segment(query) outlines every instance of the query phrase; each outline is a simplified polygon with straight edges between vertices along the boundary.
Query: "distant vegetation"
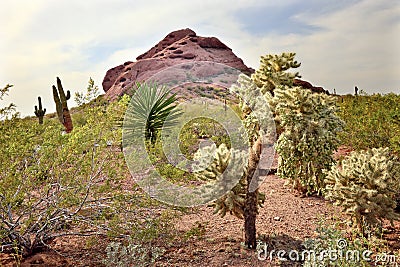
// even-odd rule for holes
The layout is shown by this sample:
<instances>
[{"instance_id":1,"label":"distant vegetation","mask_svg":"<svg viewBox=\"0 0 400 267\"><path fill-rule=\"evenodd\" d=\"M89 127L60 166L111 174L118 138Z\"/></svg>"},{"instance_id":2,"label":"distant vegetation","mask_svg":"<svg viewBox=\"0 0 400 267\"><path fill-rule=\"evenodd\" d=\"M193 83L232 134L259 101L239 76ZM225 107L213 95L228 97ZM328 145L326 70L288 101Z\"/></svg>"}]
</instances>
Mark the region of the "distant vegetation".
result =
<instances>
[{"instance_id":1,"label":"distant vegetation","mask_svg":"<svg viewBox=\"0 0 400 267\"><path fill-rule=\"evenodd\" d=\"M394 152L400 155L400 96L392 93L383 95L379 94L367 95L357 95L359 96L347 95L338 97L338 104L340 107L340 111L338 114L346 123L344 131L340 135L343 144L357 150L370 148L389 147Z\"/></svg>"}]
</instances>

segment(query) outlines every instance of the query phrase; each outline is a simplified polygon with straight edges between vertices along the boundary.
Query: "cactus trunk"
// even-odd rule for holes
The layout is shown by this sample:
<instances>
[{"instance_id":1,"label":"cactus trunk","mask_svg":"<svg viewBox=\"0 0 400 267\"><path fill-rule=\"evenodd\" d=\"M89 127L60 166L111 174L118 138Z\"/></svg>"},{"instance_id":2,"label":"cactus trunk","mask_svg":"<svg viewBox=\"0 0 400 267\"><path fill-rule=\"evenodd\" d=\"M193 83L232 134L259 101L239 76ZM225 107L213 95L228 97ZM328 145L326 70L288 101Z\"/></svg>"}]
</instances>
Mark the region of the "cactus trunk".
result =
<instances>
[{"instance_id":1,"label":"cactus trunk","mask_svg":"<svg viewBox=\"0 0 400 267\"><path fill-rule=\"evenodd\" d=\"M249 161L247 173L246 177L247 183L247 189L244 210L244 217L245 241L245 245L250 249L256 249L256 226L255 224L258 211L258 190L251 191L250 186L252 183L253 176L257 169L261 153L262 141L260 136L256 141L251 148L249 152Z\"/></svg>"},{"instance_id":2,"label":"cactus trunk","mask_svg":"<svg viewBox=\"0 0 400 267\"><path fill-rule=\"evenodd\" d=\"M39 109L38 106L35 106L35 110L34 112L37 117L38 117L39 123L39 124L43 124L43 118L46 112L46 111L47 110L42 108L41 97L38 97Z\"/></svg>"},{"instance_id":3,"label":"cactus trunk","mask_svg":"<svg viewBox=\"0 0 400 267\"><path fill-rule=\"evenodd\" d=\"M56 106L56 109L59 120L64 126L67 133L71 132L73 128L73 125L70 113L67 104L67 100L71 99L70 98L70 92L71 91L67 90L67 94L64 93L64 90L61 83L61 81L57 76L57 88L53 85L52 90L53 88L53 95Z\"/></svg>"},{"instance_id":4,"label":"cactus trunk","mask_svg":"<svg viewBox=\"0 0 400 267\"><path fill-rule=\"evenodd\" d=\"M70 133L72 131L73 127L73 125L70 113L69 112L68 107L67 109L63 109L63 114L64 122L63 124L65 128L66 132L66 133Z\"/></svg>"}]
</instances>

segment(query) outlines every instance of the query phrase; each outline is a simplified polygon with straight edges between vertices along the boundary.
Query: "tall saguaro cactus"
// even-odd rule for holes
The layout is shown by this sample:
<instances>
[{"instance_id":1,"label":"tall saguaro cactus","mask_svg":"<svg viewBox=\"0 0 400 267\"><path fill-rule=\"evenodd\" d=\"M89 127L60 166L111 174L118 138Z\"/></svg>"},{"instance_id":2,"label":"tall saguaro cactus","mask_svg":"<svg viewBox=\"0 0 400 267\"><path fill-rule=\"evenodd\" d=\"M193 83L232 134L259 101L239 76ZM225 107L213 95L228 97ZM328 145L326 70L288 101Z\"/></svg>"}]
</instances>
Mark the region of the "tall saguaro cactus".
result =
<instances>
[{"instance_id":1,"label":"tall saguaro cactus","mask_svg":"<svg viewBox=\"0 0 400 267\"><path fill-rule=\"evenodd\" d=\"M39 109L38 106L35 106L35 110L34 112L36 116L37 116L39 120L39 124L43 124L43 118L46 112L46 108L43 109L42 106L41 98L40 96L38 97Z\"/></svg>"},{"instance_id":2,"label":"tall saguaro cactus","mask_svg":"<svg viewBox=\"0 0 400 267\"><path fill-rule=\"evenodd\" d=\"M67 90L67 94L64 93L64 90L61 83L61 81L58 76L57 79L57 88L53 85L52 90L53 88L53 94L54 100L56 104L56 109L58 117L60 121L64 126L67 133L69 133L72 131L73 127L72 121L67 104L67 100L69 100L71 96L69 90Z\"/></svg>"}]
</instances>

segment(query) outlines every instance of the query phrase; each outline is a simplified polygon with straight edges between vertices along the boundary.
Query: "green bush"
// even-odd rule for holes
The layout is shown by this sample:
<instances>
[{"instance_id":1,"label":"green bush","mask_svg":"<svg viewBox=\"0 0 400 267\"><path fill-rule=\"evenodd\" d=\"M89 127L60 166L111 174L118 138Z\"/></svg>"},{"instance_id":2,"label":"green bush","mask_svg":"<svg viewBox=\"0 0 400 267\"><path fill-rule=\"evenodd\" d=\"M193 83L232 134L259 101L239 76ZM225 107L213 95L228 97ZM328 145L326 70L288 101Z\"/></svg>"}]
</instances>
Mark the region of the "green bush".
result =
<instances>
[{"instance_id":1,"label":"green bush","mask_svg":"<svg viewBox=\"0 0 400 267\"><path fill-rule=\"evenodd\" d=\"M357 152L353 152L342 161L340 165L334 167L327 173L326 182L326 197L342 208L345 213L351 216L351 225L357 227L361 234L365 234L367 229L381 228L383 218L391 221L400 219L400 215L394 211L396 204L395 196L400 191L400 164L395 157L391 156L388 148L374 148L365 151Z\"/></svg>"},{"instance_id":2,"label":"green bush","mask_svg":"<svg viewBox=\"0 0 400 267\"><path fill-rule=\"evenodd\" d=\"M339 144L339 140L337 136L343 125L343 123L336 114L336 98L323 94L317 94L313 93L309 90L298 87L283 89L274 89L275 96L269 101L273 104L276 114L276 118L280 123L283 130L277 141L276 149L279 155L279 162L277 174L282 178L289 179L294 188L301 192L310 194L315 192L320 193L325 186L324 180L326 175L323 171L325 169L329 170L334 162L332 154L337 148Z\"/></svg>"},{"instance_id":3,"label":"green bush","mask_svg":"<svg viewBox=\"0 0 400 267\"><path fill-rule=\"evenodd\" d=\"M400 155L400 108L398 103L400 103L400 96L392 93L384 95L379 94L354 96L348 95L339 97L338 100L340 110L338 114L346 123L345 129L340 135L343 144L347 145L357 150L382 147L390 147L390 149Z\"/></svg>"},{"instance_id":4,"label":"green bush","mask_svg":"<svg viewBox=\"0 0 400 267\"><path fill-rule=\"evenodd\" d=\"M87 109L87 123L77 128L70 134L62 134L63 127L54 119L45 120L43 124L38 124L31 118L7 120L0 122L0 141L2 148L0 159L0 242L5 251L10 250L26 256L46 247L55 238L59 236L78 234L104 234L108 231L107 227L97 222L104 210L109 205L104 201L109 201L108 194L117 188L117 181L122 176L116 175L122 168L123 161L119 150L115 150L115 145L121 144L121 130L114 127L116 119L122 115L125 108L124 103L112 103L108 107L107 113L100 107Z\"/></svg>"}]
</instances>

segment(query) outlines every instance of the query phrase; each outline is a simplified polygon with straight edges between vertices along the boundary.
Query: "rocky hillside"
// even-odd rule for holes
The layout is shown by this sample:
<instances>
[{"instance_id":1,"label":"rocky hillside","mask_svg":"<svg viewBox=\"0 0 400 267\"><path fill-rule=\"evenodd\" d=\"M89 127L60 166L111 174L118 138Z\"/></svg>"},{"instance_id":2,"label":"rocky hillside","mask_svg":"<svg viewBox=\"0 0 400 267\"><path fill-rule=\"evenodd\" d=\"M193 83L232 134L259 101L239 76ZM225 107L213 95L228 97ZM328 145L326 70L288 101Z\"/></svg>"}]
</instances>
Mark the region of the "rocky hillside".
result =
<instances>
[{"instance_id":1,"label":"rocky hillside","mask_svg":"<svg viewBox=\"0 0 400 267\"><path fill-rule=\"evenodd\" d=\"M200 61L206 61L220 63L229 66L249 75L254 72L254 69L247 67L242 60L233 53L231 49L215 37L205 37L197 36L193 30L189 29L182 29L170 33L161 41L145 53L137 57L135 62L131 61L126 62L107 71L102 83L103 88L106 93L106 97L110 99L114 99L129 90L136 81L145 81L157 73L166 68L179 64ZM322 92L325 90L320 87L315 87L306 81L296 80L295 83L300 86Z\"/></svg>"},{"instance_id":2,"label":"rocky hillside","mask_svg":"<svg viewBox=\"0 0 400 267\"><path fill-rule=\"evenodd\" d=\"M122 94L136 81L143 81L149 78L164 68L179 64L186 62L201 61L210 61L227 65L248 74L252 73L254 70L246 66L241 59L236 56L229 47L224 44L218 39L214 37L203 37L197 36L193 30L189 29L175 31L170 33L161 41L145 53L137 57L135 62L129 61L123 64L108 70L102 84L107 96L112 99Z\"/></svg>"}]
</instances>

